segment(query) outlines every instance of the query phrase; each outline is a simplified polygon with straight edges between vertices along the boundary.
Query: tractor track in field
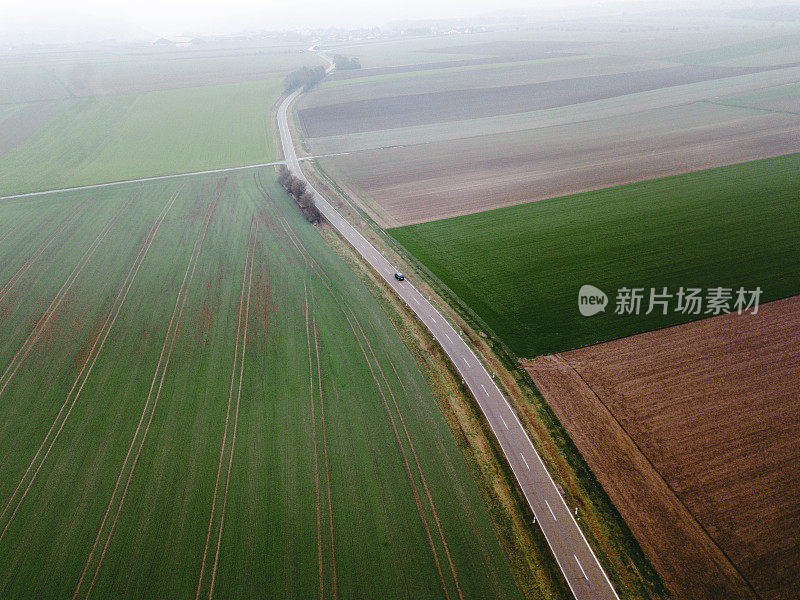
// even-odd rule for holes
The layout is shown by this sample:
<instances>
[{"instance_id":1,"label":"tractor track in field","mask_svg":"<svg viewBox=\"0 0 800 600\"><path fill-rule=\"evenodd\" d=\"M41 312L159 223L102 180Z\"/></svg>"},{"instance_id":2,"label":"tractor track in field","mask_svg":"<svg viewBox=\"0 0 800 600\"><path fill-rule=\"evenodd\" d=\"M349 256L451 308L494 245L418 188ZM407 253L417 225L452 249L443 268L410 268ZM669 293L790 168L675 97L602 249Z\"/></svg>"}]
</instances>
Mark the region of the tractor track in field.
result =
<instances>
[{"instance_id":1,"label":"tractor track in field","mask_svg":"<svg viewBox=\"0 0 800 600\"><path fill-rule=\"evenodd\" d=\"M108 313L101 329L94 341L91 349L65 400L37 451L0 515L0 524L6 521L0 537L1 542L40 471L65 425L92 371L126 299L140 268L146 257L157 232L184 186L180 186L169 198L153 224L147 231L145 238ZM6 514L20 491L32 469L33 473L11 514L6 520ZM41 453L49 440L50 444L40 460Z\"/></svg>"},{"instance_id":2,"label":"tractor track in field","mask_svg":"<svg viewBox=\"0 0 800 600\"><path fill-rule=\"evenodd\" d=\"M53 242L66 228L88 204L88 200L85 200L58 225L25 261L14 274L0 289L0 302L4 301L20 280L27 272L39 259L45 251Z\"/></svg>"},{"instance_id":3,"label":"tractor track in field","mask_svg":"<svg viewBox=\"0 0 800 600\"><path fill-rule=\"evenodd\" d=\"M112 521L110 526L91 581L86 592L85 598L89 598L95 584L122 510L132 479L153 420L177 337L203 245L227 179L222 178L205 210L200 230L198 231L169 323L156 368L141 415L121 468L105 513L81 575L74 592L73 599L78 597L104 531L118 494L125 471L138 438L138 448L132 463ZM145 417L147 422L142 432Z\"/></svg>"},{"instance_id":4,"label":"tractor track in field","mask_svg":"<svg viewBox=\"0 0 800 600\"><path fill-rule=\"evenodd\" d=\"M254 258L258 228L258 223L253 215L251 221L245 259L245 265L238 313L236 341L224 430L220 453L219 463L201 568L195 597L200 599L205 573L209 546L215 518L219 490L227 439L237 371L239 371L237 393L228 460L225 477L222 505L220 512L218 532L208 593L209 600L213 597L222 537L237 430L244 366L248 326L249 310ZM241 340L241 353L239 348Z\"/></svg>"},{"instance_id":5,"label":"tractor track in field","mask_svg":"<svg viewBox=\"0 0 800 600\"><path fill-rule=\"evenodd\" d=\"M323 442L326 482L328 503L331 557L332 569L334 600L338 599L338 586L334 545L333 519L330 480L330 474L328 460L328 449L325 424L321 367L319 351L319 342L315 316L313 316L313 326L318 376L319 397Z\"/></svg>"},{"instance_id":6,"label":"tractor track in field","mask_svg":"<svg viewBox=\"0 0 800 600\"><path fill-rule=\"evenodd\" d=\"M347 302L336 294L330 285L330 279L323 269L306 248L283 215L279 221L292 242L307 264L321 281L343 313L366 361L373 379L382 398L399 447L421 519L428 538L434 560L446 598L450 596L430 529L417 486L394 418L380 382L372 366L372 362L363 346L353 323L355 321L371 352L378 368L390 393L390 389L374 352L360 323ZM392 393L393 399L415 459L416 465L441 537L459 598L463 598L456 571L439 521L437 512L423 472L404 422L398 405ZM254 174L258 186L264 195L282 211L260 180L258 174Z\"/></svg>"},{"instance_id":7,"label":"tractor track in field","mask_svg":"<svg viewBox=\"0 0 800 600\"><path fill-rule=\"evenodd\" d=\"M15 226L7 230L0 235L0 243L1 243L8 237L14 233L21 225L21 223L17 223Z\"/></svg>"},{"instance_id":8,"label":"tractor track in field","mask_svg":"<svg viewBox=\"0 0 800 600\"><path fill-rule=\"evenodd\" d=\"M463 595L455 567L453 562L430 490L409 432L406 426L405 420L387 378L367 337L351 308L347 307L361 332L363 338L369 349L378 370L391 397L413 456L427 497L429 502L434 520L437 526L449 565L453 579L455 583L459 598L463 600Z\"/></svg>"},{"instance_id":9,"label":"tractor track in field","mask_svg":"<svg viewBox=\"0 0 800 600\"><path fill-rule=\"evenodd\" d=\"M84 253L48 306L42 314L36 321L31 332L17 351L0 377L0 396L1 396L30 352L42 335L66 296L100 245L114 227L121 216L134 200L132 196L128 201L123 203Z\"/></svg>"},{"instance_id":10,"label":"tractor track in field","mask_svg":"<svg viewBox=\"0 0 800 600\"><path fill-rule=\"evenodd\" d=\"M322 600L324 596L324 583L321 534L321 510L319 484L318 461L314 393L313 365L310 342L310 326L308 312L308 294L307 287L304 283L305 294L304 311L307 341L307 349L309 365L312 434L314 453L315 506L316 508L317 532L317 545L320 599Z\"/></svg>"}]
</instances>

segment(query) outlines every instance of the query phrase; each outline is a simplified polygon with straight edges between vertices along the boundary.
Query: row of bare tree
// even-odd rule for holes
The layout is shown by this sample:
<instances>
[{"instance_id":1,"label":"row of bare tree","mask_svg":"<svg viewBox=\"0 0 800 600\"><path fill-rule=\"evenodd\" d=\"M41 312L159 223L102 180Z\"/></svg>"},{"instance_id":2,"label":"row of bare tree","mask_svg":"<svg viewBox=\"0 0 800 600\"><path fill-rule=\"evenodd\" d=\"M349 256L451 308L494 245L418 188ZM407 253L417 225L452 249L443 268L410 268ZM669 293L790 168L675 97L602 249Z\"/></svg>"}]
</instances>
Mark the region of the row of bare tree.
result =
<instances>
[{"instance_id":1,"label":"row of bare tree","mask_svg":"<svg viewBox=\"0 0 800 600\"><path fill-rule=\"evenodd\" d=\"M284 78L284 91L288 93L298 88L302 87L303 91L307 91L324 78L326 74L324 66L317 66L312 68L304 67L291 72Z\"/></svg>"},{"instance_id":2,"label":"row of bare tree","mask_svg":"<svg viewBox=\"0 0 800 600\"><path fill-rule=\"evenodd\" d=\"M278 182L295 200L304 216L310 223L315 224L321 222L322 216L316 206L314 193L308 189L305 182L292 174L286 165L281 164L278 168Z\"/></svg>"}]
</instances>

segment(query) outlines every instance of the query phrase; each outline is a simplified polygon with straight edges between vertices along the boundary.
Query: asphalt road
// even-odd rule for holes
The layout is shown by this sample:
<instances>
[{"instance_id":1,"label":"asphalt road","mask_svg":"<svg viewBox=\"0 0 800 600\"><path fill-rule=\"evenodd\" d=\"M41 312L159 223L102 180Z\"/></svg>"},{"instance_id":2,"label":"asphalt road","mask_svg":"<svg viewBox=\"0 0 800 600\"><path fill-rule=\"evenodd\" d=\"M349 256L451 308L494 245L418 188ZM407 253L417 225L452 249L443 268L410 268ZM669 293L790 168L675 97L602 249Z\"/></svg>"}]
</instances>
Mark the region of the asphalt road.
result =
<instances>
[{"instance_id":1,"label":"asphalt road","mask_svg":"<svg viewBox=\"0 0 800 600\"><path fill-rule=\"evenodd\" d=\"M288 108L300 92L296 91L283 100L278 111L278 125L286 163L292 172L305 181L307 185L316 195L317 207L326 218L396 292L416 314L443 348L477 401L501 447L560 567L576 600L618 600L618 596L523 428L515 412L490 375L469 347L450 324L408 280L400 282L394 278L395 267L374 247L315 189L302 173L292 140L287 117ZM328 71L334 70L331 61L321 51L319 55L330 64Z\"/></svg>"}]
</instances>

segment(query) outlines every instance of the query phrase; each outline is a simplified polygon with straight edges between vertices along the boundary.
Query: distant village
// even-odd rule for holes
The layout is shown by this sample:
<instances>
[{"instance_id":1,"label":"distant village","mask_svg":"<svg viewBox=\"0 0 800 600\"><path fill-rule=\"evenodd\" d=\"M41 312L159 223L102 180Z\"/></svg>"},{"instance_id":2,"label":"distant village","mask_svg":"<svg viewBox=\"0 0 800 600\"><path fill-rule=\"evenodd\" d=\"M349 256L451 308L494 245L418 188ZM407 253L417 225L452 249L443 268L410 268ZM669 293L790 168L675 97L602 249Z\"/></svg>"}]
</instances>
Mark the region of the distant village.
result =
<instances>
[{"instance_id":1,"label":"distant village","mask_svg":"<svg viewBox=\"0 0 800 600\"><path fill-rule=\"evenodd\" d=\"M213 42L261 42L268 40L287 42L295 41L300 42L356 42L392 38L423 37L461 34L484 33L493 30L488 26L456 26L437 24L422 26L415 24L390 24L383 27L348 29L337 28L309 29L288 32L284 31L278 32L260 31L225 36L201 37L181 36L168 38L162 37L151 41L149 45L158 46L191 47Z\"/></svg>"}]
</instances>

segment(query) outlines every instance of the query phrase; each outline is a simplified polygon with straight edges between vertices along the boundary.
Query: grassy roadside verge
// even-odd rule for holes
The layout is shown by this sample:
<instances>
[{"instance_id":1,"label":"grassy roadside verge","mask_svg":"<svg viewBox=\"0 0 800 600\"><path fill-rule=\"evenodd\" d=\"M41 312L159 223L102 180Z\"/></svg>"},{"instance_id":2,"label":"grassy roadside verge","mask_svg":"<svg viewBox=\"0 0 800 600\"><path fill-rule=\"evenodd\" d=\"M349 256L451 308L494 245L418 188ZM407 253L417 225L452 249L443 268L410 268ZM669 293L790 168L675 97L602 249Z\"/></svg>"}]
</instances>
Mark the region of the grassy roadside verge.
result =
<instances>
[{"instance_id":1,"label":"grassy roadside verge","mask_svg":"<svg viewBox=\"0 0 800 600\"><path fill-rule=\"evenodd\" d=\"M313 182L358 229L394 263L399 265L414 278L416 284L464 334L488 368L497 374L498 381L515 406L527 431L562 491L568 505L578 509L579 523L601 562L623 598L664 598L670 595L633 535L573 443L512 352L500 341L485 333L487 329L470 309L387 234L376 225L319 166L314 160L305 163L307 174ZM425 373L446 371L452 375L451 366L445 360L445 365L420 364ZM399 322L398 330L420 324L409 310ZM491 487L491 478L487 479L487 471L476 472L482 488ZM537 550L538 562L545 556L553 564L552 556L545 546ZM459 432L469 442L475 428L466 431L462 429L453 431L460 443ZM539 576L540 572L530 570L517 576L521 581ZM420 337L403 338L419 347ZM516 571L520 561L509 554ZM474 402L465 390L461 390L470 404ZM509 532L498 527L502 538ZM505 472L505 481L511 483L510 474ZM446 415L448 406L439 401ZM529 532L533 530L529 520L526 525ZM498 511L493 507L490 511L494 517Z\"/></svg>"}]
</instances>

